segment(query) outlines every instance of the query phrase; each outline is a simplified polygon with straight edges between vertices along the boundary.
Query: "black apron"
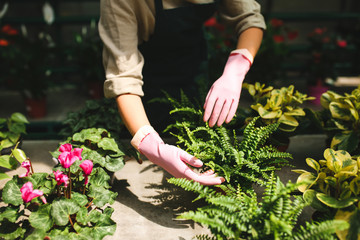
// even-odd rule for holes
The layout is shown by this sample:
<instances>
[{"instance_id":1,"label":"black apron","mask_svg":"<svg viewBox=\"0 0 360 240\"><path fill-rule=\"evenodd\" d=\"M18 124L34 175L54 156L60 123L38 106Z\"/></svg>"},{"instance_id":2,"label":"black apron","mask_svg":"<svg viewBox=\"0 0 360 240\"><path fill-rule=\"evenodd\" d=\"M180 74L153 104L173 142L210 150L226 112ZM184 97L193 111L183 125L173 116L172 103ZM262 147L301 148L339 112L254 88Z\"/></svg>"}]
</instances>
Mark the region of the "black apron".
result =
<instances>
[{"instance_id":1,"label":"black apron","mask_svg":"<svg viewBox=\"0 0 360 240\"><path fill-rule=\"evenodd\" d=\"M154 33L150 37L149 41L145 42L138 47L145 59L143 70L143 75L144 83L143 87L144 93L143 101L150 123L159 131L164 129L168 123L170 107L163 104L153 103L147 103L150 99L165 97L162 91L165 91L174 97L178 98L181 88L191 99L197 92L197 87L193 79L200 73L200 66L207 58L207 52L206 43L203 30L203 23L215 13L216 9L216 4L197 4L187 3L185 6L173 9L163 10L162 0L155 0L155 8L156 12Z\"/></svg>"}]
</instances>

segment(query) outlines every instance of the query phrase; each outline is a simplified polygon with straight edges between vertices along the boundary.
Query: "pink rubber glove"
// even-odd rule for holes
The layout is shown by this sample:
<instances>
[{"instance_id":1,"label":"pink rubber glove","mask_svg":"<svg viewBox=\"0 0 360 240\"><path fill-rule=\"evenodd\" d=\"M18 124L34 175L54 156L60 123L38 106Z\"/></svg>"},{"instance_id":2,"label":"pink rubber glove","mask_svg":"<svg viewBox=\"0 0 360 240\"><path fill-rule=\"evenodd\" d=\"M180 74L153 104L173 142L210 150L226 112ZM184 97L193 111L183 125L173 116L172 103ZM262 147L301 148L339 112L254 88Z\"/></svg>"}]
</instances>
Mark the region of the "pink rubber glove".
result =
<instances>
[{"instance_id":1,"label":"pink rubber glove","mask_svg":"<svg viewBox=\"0 0 360 240\"><path fill-rule=\"evenodd\" d=\"M204 106L205 111L203 119L206 123L209 119L209 126L212 127L216 124L220 127L224 122L229 123L235 115L238 105L243 81L251 65L253 57L251 55L246 49L240 49L231 52L226 64L222 75L219 79L215 81L207 95Z\"/></svg>"},{"instance_id":2,"label":"pink rubber glove","mask_svg":"<svg viewBox=\"0 0 360 240\"><path fill-rule=\"evenodd\" d=\"M222 177L217 177L213 171L209 171L203 174L198 174L193 171L187 164L189 164L195 167L200 167L203 165L202 161L189 154L181 149L171 145L165 144L156 131L150 131L140 142L138 146L138 150L144 155L152 162L157 165L160 166L173 176L177 178L184 178L198 182L203 185L215 185L220 184L226 180Z\"/></svg>"}]
</instances>

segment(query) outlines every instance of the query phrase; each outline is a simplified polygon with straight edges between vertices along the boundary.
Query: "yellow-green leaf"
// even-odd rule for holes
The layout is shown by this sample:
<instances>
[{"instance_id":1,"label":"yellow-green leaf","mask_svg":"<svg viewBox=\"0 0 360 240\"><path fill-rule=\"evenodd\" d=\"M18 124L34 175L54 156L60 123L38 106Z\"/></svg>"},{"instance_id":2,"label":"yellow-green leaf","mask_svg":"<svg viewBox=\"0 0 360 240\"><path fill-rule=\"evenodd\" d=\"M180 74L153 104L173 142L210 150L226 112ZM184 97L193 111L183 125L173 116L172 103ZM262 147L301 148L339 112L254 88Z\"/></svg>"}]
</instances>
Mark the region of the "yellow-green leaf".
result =
<instances>
[{"instance_id":1,"label":"yellow-green leaf","mask_svg":"<svg viewBox=\"0 0 360 240\"><path fill-rule=\"evenodd\" d=\"M339 119L347 121L349 121L351 118L350 106L347 104L336 102L331 102L329 106L330 111L333 118Z\"/></svg>"},{"instance_id":2,"label":"yellow-green leaf","mask_svg":"<svg viewBox=\"0 0 360 240\"><path fill-rule=\"evenodd\" d=\"M343 162L346 158L346 156L339 151L334 151L333 149L327 148L324 152L324 156L327 162L327 167L332 171L336 173L337 173L342 169L343 163Z\"/></svg>"},{"instance_id":3,"label":"yellow-green leaf","mask_svg":"<svg viewBox=\"0 0 360 240\"><path fill-rule=\"evenodd\" d=\"M286 115L295 116L304 116L306 115L303 109L299 108L295 109L294 109L288 112L283 113Z\"/></svg>"},{"instance_id":4,"label":"yellow-green leaf","mask_svg":"<svg viewBox=\"0 0 360 240\"><path fill-rule=\"evenodd\" d=\"M283 115L279 118L279 122L283 124L290 125L290 126L297 127L299 124L297 120L295 120L297 119L293 117L288 115Z\"/></svg>"},{"instance_id":5,"label":"yellow-green leaf","mask_svg":"<svg viewBox=\"0 0 360 240\"><path fill-rule=\"evenodd\" d=\"M331 196L321 193L317 193L316 196L321 202L330 207L339 209L351 206L353 204L357 201L357 198L350 198L339 200Z\"/></svg>"},{"instance_id":6,"label":"yellow-green leaf","mask_svg":"<svg viewBox=\"0 0 360 240\"><path fill-rule=\"evenodd\" d=\"M350 190L356 195L360 195L360 177L357 177L353 179L350 183Z\"/></svg>"},{"instance_id":7,"label":"yellow-green leaf","mask_svg":"<svg viewBox=\"0 0 360 240\"><path fill-rule=\"evenodd\" d=\"M299 185L298 189L299 191L304 192L313 184L316 179L315 175L309 172L305 172L307 173L303 173L298 177L297 182L298 183L302 184L300 185Z\"/></svg>"},{"instance_id":8,"label":"yellow-green leaf","mask_svg":"<svg viewBox=\"0 0 360 240\"><path fill-rule=\"evenodd\" d=\"M318 172L319 172L320 168L320 167L319 163L315 160L311 158L306 158L306 162L308 166L309 166Z\"/></svg>"},{"instance_id":9,"label":"yellow-green leaf","mask_svg":"<svg viewBox=\"0 0 360 240\"><path fill-rule=\"evenodd\" d=\"M27 156L26 158L26 155L23 150L19 149L16 149L12 150L12 153L13 155L19 163L21 163L26 160Z\"/></svg>"}]
</instances>

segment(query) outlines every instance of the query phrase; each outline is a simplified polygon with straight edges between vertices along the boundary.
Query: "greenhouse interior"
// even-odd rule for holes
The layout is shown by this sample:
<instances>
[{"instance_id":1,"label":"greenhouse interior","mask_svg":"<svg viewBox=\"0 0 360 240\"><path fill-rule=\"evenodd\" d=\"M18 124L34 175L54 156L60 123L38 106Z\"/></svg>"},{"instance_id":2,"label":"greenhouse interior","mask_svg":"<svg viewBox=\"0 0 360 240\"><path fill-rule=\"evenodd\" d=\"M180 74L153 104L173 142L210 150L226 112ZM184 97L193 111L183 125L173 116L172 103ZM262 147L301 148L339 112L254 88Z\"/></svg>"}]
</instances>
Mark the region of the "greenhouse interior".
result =
<instances>
[{"instance_id":1,"label":"greenhouse interior","mask_svg":"<svg viewBox=\"0 0 360 240\"><path fill-rule=\"evenodd\" d=\"M262 239L313 239L360 240L360 0L295 0L149 0L145 1L85 0L4 0L0 5L0 239L88 239L123 240Z\"/></svg>"}]
</instances>

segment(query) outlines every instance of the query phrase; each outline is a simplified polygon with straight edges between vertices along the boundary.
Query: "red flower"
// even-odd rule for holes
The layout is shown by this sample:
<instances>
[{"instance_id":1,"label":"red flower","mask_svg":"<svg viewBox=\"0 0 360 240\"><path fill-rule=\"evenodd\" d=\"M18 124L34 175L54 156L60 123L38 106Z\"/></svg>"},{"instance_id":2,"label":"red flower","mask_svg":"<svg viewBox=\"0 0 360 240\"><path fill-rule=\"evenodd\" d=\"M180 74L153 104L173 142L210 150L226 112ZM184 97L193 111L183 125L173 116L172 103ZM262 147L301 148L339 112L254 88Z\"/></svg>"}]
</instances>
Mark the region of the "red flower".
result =
<instances>
[{"instance_id":1,"label":"red flower","mask_svg":"<svg viewBox=\"0 0 360 240\"><path fill-rule=\"evenodd\" d=\"M275 35L274 34L273 39L276 43L280 43L284 42L285 39L284 36L280 35Z\"/></svg>"},{"instance_id":2,"label":"red flower","mask_svg":"<svg viewBox=\"0 0 360 240\"><path fill-rule=\"evenodd\" d=\"M279 27L283 25L284 24L282 20L278 19L271 19L270 24L274 27Z\"/></svg>"},{"instance_id":3,"label":"red flower","mask_svg":"<svg viewBox=\"0 0 360 240\"><path fill-rule=\"evenodd\" d=\"M324 31L325 33L327 29L325 28L315 28L314 31L314 33L320 35L324 33Z\"/></svg>"},{"instance_id":4,"label":"red flower","mask_svg":"<svg viewBox=\"0 0 360 240\"><path fill-rule=\"evenodd\" d=\"M5 39L0 39L0 46L4 46L2 47L7 46L9 45L9 41L8 41Z\"/></svg>"},{"instance_id":5,"label":"red flower","mask_svg":"<svg viewBox=\"0 0 360 240\"><path fill-rule=\"evenodd\" d=\"M216 18L214 17L209 18L206 22L205 20L204 26L208 27L212 27L216 25L217 23L218 25Z\"/></svg>"},{"instance_id":6,"label":"red flower","mask_svg":"<svg viewBox=\"0 0 360 240\"><path fill-rule=\"evenodd\" d=\"M4 25L1 29L2 32L7 34L10 35L16 35L18 34L18 30L17 30L13 28L8 24L6 25Z\"/></svg>"},{"instance_id":7,"label":"red flower","mask_svg":"<svg viewBox=\"0 0 360 240\"><path fill-rule=\"evenodd\" d=\"M293 40L298 37L298 31L291 31L287 33L287 36L289 40Z\"/></svg>"},{"instance_id":8,"label":"red flower","mask_svg":"<svg viewBox=\"0 0 360 240\"><path fill-rule=\"evenodd\" d=\"M84 173L85 181L85 185L87 185L88 181L88 177L91 173L93 168L93 162L89 160L87 160L83 161L80 165L80 166L82 169Z\"/></svg>"},{"instance_id":9,"label":"red flower","mask_svg":"<svg viewBox=\"0 0 360 240\"><path fill-rule=\"evenodd\" d=\"M345 40L337 40L337 42L336 42L339 47L344 48L347 46L347 41Z\"/></svg>"}]
</instances>

